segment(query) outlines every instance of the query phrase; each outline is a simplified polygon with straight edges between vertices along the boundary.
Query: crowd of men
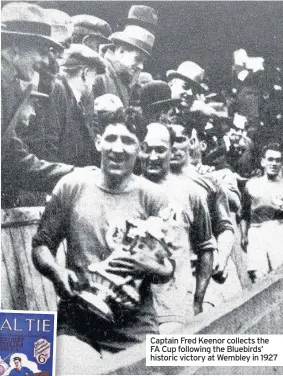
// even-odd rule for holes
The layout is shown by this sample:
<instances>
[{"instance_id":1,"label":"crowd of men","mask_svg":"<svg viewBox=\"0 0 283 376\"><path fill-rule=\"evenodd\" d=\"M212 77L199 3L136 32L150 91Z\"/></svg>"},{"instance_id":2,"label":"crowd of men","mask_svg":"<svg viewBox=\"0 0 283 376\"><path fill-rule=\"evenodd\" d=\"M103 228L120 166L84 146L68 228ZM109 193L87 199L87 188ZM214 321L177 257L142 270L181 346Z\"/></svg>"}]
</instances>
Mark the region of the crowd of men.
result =
<instances>
[{"instance_id":1,"label":"crowd of men","mask_svg":"<svg viewBox=\"0 0 283 376\"><path fill-rule=\"evenodd\" d=\"M255 158L254 141L249 137L248 120L235 104L216 101L217 94L210 92L203 68L189 59L166 73L167 82L155 79L142 68L152 53L158 22L157 12L149 6L135 5L131 7L123 30L114 32L107 22L93 15L77 15L72 17L56 9L45 9L36 4L11 2L2 8L2 208L47 205L33 242L33 261L38 270L52 281L60 300L58 310L58 348L62 370L72 369L72 373L81 372L82 362L89 366L89 356L96 362L107 361L109 354L118 352L144 340L146 333L173 333L196 315L218 306L283 263L283 195L282 148L275 139L262 149L260 158ZM133 310L114 303L115 323L106 322L77 303L75 296L86 283L88 266L106 259L112 254L116 231L123 231L126 220L160 217L165 224L175 220L177 230L173 238L171 255L158 264L153 260L146 265L134 256L112 258L108 272L135 276L142 279L139 304ZM56 263L57 248L67 238L66 266Z\"/></svg>"}]
</instances>

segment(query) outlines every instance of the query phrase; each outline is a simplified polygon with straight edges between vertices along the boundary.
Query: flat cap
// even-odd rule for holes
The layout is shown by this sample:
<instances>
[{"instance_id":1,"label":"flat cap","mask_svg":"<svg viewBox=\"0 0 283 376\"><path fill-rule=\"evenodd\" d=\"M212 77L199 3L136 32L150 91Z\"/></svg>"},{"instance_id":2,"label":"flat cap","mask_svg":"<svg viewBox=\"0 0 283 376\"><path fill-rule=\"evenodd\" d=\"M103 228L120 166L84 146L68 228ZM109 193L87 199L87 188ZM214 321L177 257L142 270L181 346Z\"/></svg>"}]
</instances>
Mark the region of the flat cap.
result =
<instances>
[{"instance_id":1,"label":"flat cap","mask_svg":"<svg viewBox=\"0 0 283 376\"><path fill-rule=\"evenodd\" d=\"M72 17L72 21L74 26L74 30L73 34L75 35L79 34L92 35L98 36L105 40L109 42L108 37L112 34L112 30L109 24L105 21L104 20L94 16L90 15L77 15Z\"/></svg>"},{"instance_id":2,"label":"flat cap","mask_svg":"<svg viewBox=\"0 0 283 376\"><path fill-rule=\"evenodd\" d=\"M94 107L95 111L100 112L116 112L119 108L123 108L123 104L120 98L117 96L113 94L108 93L103 95L96 98L94 102Z\"/></svg>"},{"instance_id":3,"label":"flat cap","mask_svg":"<svg viewBox=\"0 0 283 376\"><path fill-rule=\"evenodd\" d=\"M69 49L65 50L63 58L60 65L64 67L91 67L95 68L97 74L101 74L105 73L105 65L104 60L100 57L98 53L86 46L81 44L71 44Z\"/></svg>"},{"instance_id":4,"label":"flat cap","mask_svg":"<svg viewBox=\"0 0 283 376\"><path fill-rule=\"evenodd\" d=\"M49 21L52 25L52 37L60 43L64 43L71 38L74 29L71 17L65 12L62 11L57 9L51 9L47 8L46 11L49 18Z\"/></svg>"}]
</instances>

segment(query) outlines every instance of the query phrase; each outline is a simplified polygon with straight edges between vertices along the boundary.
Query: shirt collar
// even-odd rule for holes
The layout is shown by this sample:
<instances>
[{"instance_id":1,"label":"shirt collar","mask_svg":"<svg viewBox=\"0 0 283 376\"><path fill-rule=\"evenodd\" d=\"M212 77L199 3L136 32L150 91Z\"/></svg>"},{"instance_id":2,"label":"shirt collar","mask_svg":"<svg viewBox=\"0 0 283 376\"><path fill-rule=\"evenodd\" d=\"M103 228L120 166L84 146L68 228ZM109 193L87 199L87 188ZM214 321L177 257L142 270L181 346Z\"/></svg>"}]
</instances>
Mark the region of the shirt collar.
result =
<instances>
[{"instance_id":1,"label":"shirt collar","mask_svg":"<svg viewBox=\"0 0 283 376\"><path fill-rule=\"evenodd\" d=\"M10 83L17 79L19 79L19 76L17 71L14 65L2 54L1 56L2 62L1 64L2 66L1 72L2 76L2 85L7 86L9 86Z\"/></svg>"}]
</instances>

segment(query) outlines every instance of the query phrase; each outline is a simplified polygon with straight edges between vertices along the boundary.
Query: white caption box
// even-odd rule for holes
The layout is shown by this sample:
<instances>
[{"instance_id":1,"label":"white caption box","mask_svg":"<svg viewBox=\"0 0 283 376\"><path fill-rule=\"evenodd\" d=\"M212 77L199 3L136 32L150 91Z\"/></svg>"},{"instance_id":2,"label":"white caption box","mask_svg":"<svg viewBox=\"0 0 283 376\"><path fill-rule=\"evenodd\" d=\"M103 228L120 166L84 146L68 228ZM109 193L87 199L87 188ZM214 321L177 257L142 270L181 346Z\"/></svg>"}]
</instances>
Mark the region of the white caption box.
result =
<instances>
[{"instance_id":1,"label":"white caption box","mask_svg":"<svg viewBox=\"0 0 283 376\"><path fill-rule=\"evenodd\" d=\"M146 365L149 366L283 366L283 335L147 335L146 344Z\"/></svg>"}]
</instances>

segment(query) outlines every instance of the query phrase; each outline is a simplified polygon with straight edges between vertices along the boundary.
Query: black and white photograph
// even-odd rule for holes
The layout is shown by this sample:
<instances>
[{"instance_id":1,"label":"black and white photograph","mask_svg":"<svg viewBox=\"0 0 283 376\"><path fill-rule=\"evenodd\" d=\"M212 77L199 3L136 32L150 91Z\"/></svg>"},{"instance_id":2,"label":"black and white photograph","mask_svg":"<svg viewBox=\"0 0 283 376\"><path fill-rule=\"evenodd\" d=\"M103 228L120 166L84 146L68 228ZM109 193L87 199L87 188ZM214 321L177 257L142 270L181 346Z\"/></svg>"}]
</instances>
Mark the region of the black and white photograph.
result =
<instances>
[{"instance_id":1,"label":"black and white photograph","mask_svg":"<svg viewBox=\"0 0 283 376\"><path fill-rule=\"evenodd\" d=\"M1 1L1 310L57 312L56 375L146 374L251 375L283 375L283 364L272 363L283 349L283 4L278 1ZM146 359L146 335L159 336L174 344L174 335L208 335L212 342L219 336L233 338L231 352L226 360L247 362L236 366L215 361L198 365L165 363L166 348L152 356L161 365L148 365ZM258 346L252 347L252 335L278 335L277 354L262 353L259 364L248 364L250 359L256 360ZM204 351L202 345L195 348L187 346L184 350L188 360L194 360L193 352ZM0 329L0 346L2 330L11 330L5 322ZM14 374L20 376L25 374L16 368Z\"/></svg>"}]
</instances>

